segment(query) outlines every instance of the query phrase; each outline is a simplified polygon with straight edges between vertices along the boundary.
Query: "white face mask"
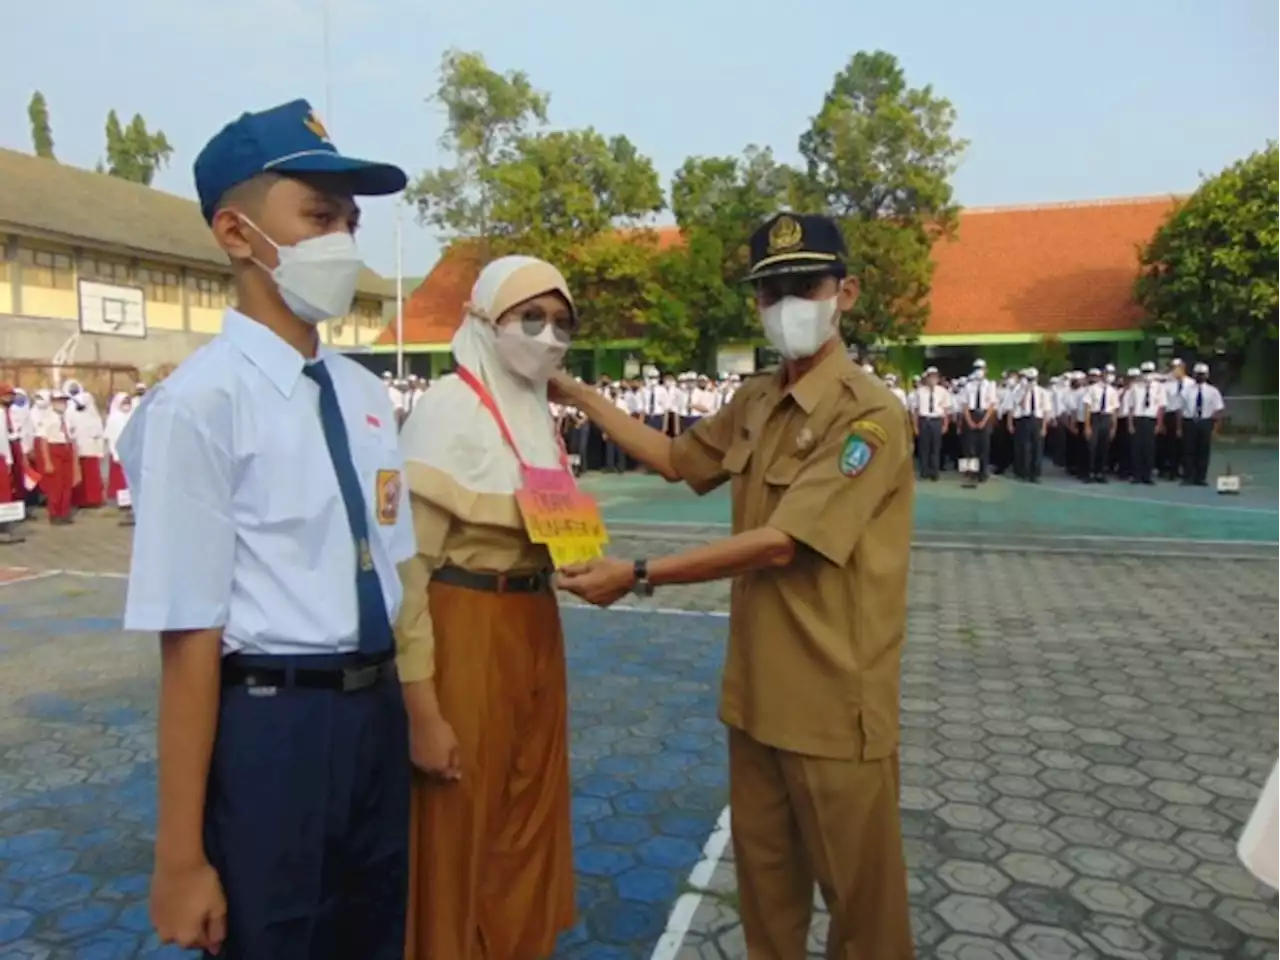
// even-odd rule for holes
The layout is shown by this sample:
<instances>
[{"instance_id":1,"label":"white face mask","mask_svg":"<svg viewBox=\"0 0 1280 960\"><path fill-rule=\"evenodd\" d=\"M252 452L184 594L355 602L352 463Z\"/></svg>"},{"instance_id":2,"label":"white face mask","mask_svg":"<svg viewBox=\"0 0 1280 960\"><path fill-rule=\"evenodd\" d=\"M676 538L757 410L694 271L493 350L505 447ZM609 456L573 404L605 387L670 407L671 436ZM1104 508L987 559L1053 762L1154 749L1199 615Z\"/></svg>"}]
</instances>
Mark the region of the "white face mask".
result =
<instances>
[{"instance_id":1,"label":"white face mask","mask_svg":"<svg viewBox=\"0 0 1280 960\"><path fill-rule=\"evenodd\" d=\"M568 349L568 343L558 338L552 323L547 323L535 337L526 334L519 322L511 322L498 327L495 334L495 347L500 360L509 371L522 378L537 384L545 383L560 365Z\"/></svg>"},{"instance_id":2,"label":"white face mask","mask_svg":"<svg viewBox=\"0 0 1280 960\"><path fill-rule=\"evenodd\" d=\"M291 246L278 244L248 218L241 215L241 219L277 250L278 265L273 271L259 261L253 261L271 275L286 305L294 315L312 324L346 316L350 312L363 263L352 235L344 231L307 239Z\"/></svg>"},{"instance_id":3,"label":"white face mask","mask_svg":"<svg viewBox=\"0 0 1280 960\"><path fill-rule=\"evenodd\" d=\"M812 300L791 296L787 296L760 311L764 332L772 347L785 359L796 360L811 357L834 336L837 311L836 298Z\"/></svg>"}]
</instances>

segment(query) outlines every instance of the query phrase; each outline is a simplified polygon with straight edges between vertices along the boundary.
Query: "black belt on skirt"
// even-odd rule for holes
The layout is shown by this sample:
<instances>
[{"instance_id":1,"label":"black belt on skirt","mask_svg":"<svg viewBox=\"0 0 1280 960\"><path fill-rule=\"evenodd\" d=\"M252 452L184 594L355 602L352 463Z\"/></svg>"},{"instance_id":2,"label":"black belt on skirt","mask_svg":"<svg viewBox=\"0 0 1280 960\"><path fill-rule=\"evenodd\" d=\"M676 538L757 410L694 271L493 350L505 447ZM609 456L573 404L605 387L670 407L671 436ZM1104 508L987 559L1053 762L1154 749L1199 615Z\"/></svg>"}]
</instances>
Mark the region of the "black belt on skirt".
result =
<instances>
[{"instance_id":1,"label":"black belt on skirt","mask_svg":"<svg viewBox=\"0 0 1280 960\"><path fill-rule=\"evenodd\" d=\"M354 652L334 655L284 655L232 654L222 658L221 686L240 686L252 688L297 688L331 690L352 693L370 688L386 677L395 675L394 652L389 652L373 657Z\"/></svg>"},{"instance_id":2,"label":"black belt on skirt","mask_svg":"<svg viewBox=\"0 0 1280 960\"><path fill-rule=\"evenodd\" d=\"M496 593L517 593L528 594L545 592L551 590L552 574L549 570L525 574L505 574L467 570L456 566L445 566L435 570L432 574L431 581L478 591Z\"/></svg>"}]
</instances>

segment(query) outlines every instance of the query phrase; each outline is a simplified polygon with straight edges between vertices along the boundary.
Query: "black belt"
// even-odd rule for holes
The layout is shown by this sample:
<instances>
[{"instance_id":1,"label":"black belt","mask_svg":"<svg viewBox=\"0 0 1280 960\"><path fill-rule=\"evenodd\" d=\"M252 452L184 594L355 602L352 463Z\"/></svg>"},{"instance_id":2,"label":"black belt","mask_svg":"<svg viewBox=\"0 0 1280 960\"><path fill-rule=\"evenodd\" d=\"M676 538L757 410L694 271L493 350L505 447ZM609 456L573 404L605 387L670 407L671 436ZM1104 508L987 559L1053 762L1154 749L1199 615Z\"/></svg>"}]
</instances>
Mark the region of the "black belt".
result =
<instances>
[{"instance_id":1,"label":"black belt","mask_svg":"<svg viewBox=\"0 0 1280 960\"><path fill-rule=\"evenodd\" d=\"M472 571L456 566L445 566L433 571L432 581L473 590L494 593L539 593L547 591L551 588L552 573L546 571L524 574L503 574Z\"/></svg>"},{"instance_id":2,"label":"black belt","mask_svg":"<svg viewBox=\"0 0 1280 960\"><path fill-rule=\"evenodd\" d=\"M395 663L393 657L371 662L356 661L351 664L319 669L310 667L247 665L235 662L237 658L233 655L223 660L221 674L222 686L241 686L253 688L296 688L334 690L348 693L361 691L373 686L384 678L395 674ZM299 658L287 658L296 663Z\"/></svg>"}]
</instances>

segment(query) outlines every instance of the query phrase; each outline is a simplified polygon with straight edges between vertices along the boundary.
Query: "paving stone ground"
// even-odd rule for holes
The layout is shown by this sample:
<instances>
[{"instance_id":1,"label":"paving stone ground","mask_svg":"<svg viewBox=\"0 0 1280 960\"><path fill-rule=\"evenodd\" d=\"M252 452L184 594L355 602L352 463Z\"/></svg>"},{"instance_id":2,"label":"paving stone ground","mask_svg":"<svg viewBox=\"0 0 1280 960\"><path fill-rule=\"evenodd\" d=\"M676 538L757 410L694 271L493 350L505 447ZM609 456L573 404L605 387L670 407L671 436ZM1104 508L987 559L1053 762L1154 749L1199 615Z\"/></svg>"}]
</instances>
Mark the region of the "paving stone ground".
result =
<instances>
[{"instance_id":1,"label":"paving stone ground","mask_svg":"<svg viewBox=\"0 0 1280 960\"><path fill-rule=\"evenodd\" d=\"M918 550L913 559L909 636L903 671L902 804L919 956L951 960L1097 958L1275 958L1277 905L1235 862L1234 841L1277 754L1277 586L1274 562ZM152 829L154 641L119 633L122 580L63 576L0 585L0 957L98 958L166 955L148 937L144 899ZM563 941L556 956L595 960L648 957L726 799L723 738L715 717L716 682L725 630L724 618L653 610L722 611L728 591L714 586L665 590L634 612L567 611L573 713L574 821L582 921ZM0 566L122 573L127 564L127 535L110 516L93 516L66 530L30 529L27 544L0 547ZM715 870L678 957L723 960L746 957L736 914L731 855ZM650 538L613 544L624 555L661 553L670 545ZM826 921L818 910L810 946L820 956Z\"/></svg>"}]
</instances>

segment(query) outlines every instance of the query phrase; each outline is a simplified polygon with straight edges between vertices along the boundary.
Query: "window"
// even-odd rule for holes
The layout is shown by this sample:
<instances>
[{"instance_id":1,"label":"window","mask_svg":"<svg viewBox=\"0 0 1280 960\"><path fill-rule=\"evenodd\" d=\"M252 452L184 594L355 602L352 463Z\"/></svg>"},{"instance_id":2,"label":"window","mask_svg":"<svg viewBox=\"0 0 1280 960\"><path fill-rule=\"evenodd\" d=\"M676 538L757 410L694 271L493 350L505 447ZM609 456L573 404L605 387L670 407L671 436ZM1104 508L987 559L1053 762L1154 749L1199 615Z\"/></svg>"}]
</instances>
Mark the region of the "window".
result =
<instances>
[{"instance_id":1,"label":"window","mask_svg":"<svg viewBox=\"0 0 1280 960\"><path fill-rule=\"evenodd\" d=\"M358 327L369 329L380 329L384 324L382 302L375 300L357 300L354 305L351 316Z\"/></svg>"},{"instance_id":2,"label":"window","mask_svg":"<svg viewBox=\"0 0 1280 960\"><path fill-rule=\"evenodd\" d=\"M224 278L195 275L188 275L187 279L188 299L188 306L215 309L223 309L227 304L227 286Z\"/></svg>"},{"instance_id":3,"label":"window","mask_svg":"<svg viewBox=\"0 0 1280 960\"><path fill-rule=\"evenodd\" d=\"M119 285L128 285L130 281L130 271L129 264L125 262L98 257L84 257L81 261L80 274L81 278Z\"/></svg>"},{"instance_id":4,"label":"window","mask_svg":"<svg viewBox=\"0 0 1280 960\"><path fill-rule=\"evenodd\" d=\"M155 267L140 267L137 271L137 283L144 288L148 300L159 303L179 303L181 299L180 279L177 272Z\"/></svg>"},{"instance_id":5,"label":"window","mask_svg":"<svg viewBox=\"0 0 1280 960\"><path fill-rule=\"evenodd\" d=\"M19 251L19 261L23 267L22 280L24 285L71 291L74 287L74 273L72 259L70 255L44 250L21 247Z\"/></svg>"}]
</instances>

